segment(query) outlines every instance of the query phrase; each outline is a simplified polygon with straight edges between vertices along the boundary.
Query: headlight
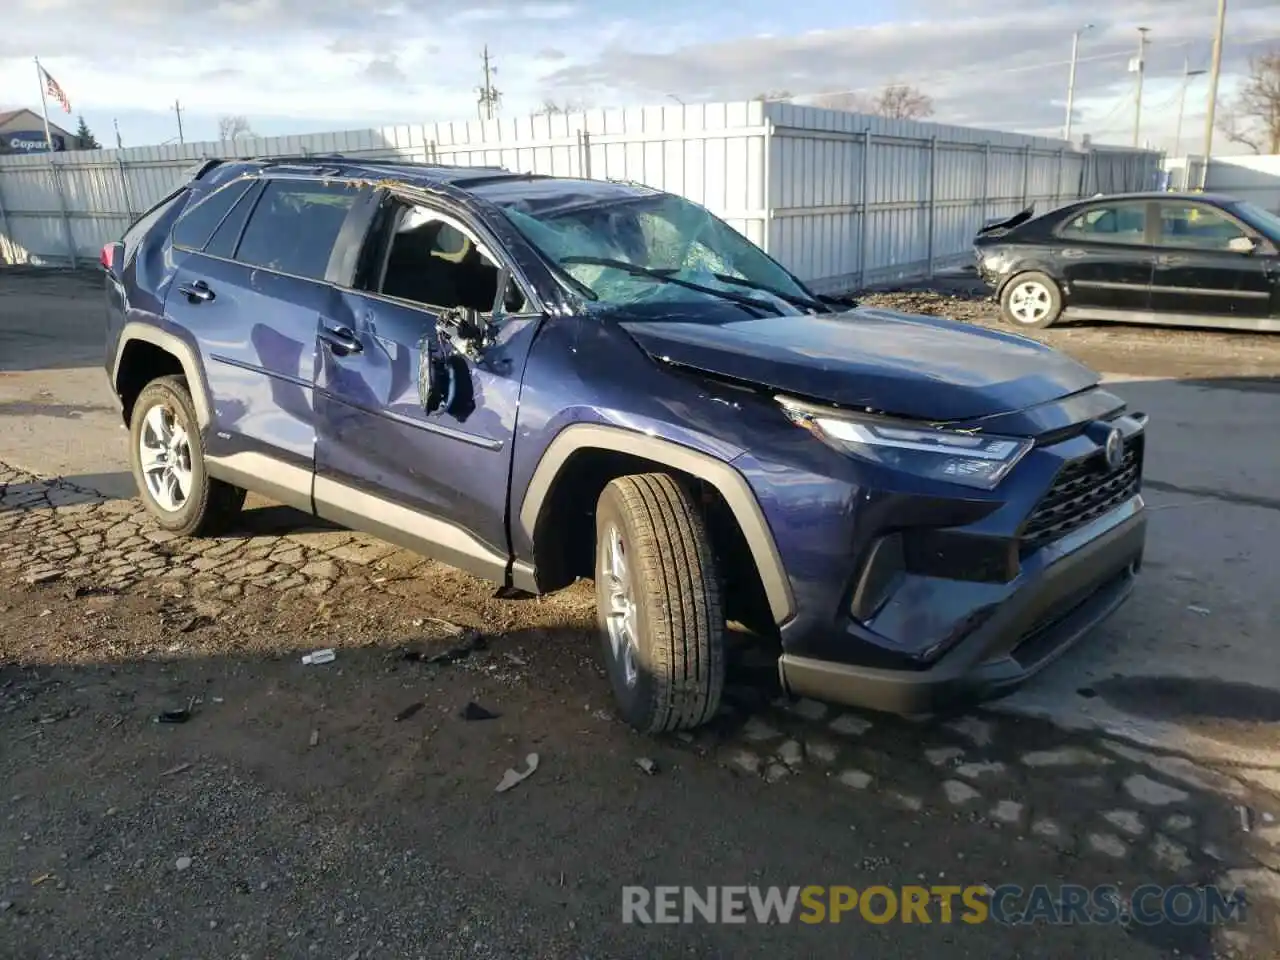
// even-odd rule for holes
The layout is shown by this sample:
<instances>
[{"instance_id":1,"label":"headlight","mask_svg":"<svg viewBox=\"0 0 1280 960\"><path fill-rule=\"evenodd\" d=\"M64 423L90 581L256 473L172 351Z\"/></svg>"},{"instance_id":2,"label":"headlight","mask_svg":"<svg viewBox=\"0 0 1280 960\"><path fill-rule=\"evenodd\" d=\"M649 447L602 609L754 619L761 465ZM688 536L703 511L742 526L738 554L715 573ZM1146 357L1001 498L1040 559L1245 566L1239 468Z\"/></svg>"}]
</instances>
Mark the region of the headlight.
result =
<instances>
[{"instance_id":1,"label":"headlight","mask_svg":"<svg viewBox=\"0 0 1280 960\"><path fill-rule=\"evenodd\" d=\"M989 490L995 488L1034 445L1033 440L927 427L900 421L833 410L783 397L775 397L788 417L836 449L872 463L927 478Z\"/></svg>"}]
</instances>

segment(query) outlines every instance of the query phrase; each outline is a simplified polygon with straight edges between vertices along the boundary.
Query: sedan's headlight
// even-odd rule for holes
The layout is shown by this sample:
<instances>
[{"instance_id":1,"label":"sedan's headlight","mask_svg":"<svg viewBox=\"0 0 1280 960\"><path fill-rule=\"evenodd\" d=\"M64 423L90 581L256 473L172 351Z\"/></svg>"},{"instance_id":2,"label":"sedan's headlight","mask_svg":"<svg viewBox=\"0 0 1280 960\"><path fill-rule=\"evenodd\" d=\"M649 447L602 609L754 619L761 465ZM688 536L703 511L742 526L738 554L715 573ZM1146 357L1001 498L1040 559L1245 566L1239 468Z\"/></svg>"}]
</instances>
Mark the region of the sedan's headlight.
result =
<instances>
[{"instance_id":1,"label":"sedan's headlight","mask_svg":"<svg viewBox=\"0 0 1280 960\"><path fill-rule=\"evenodd\" d=\"M971 431L959 431L921 426L917 424L868 415L864 416L808 404L785 397L776 397L779 404L792 421L810 431L834 448L876 464L926 478L992 490L1035 445L1031 439L1000 436Z\"/></svg>"}]
</instances>

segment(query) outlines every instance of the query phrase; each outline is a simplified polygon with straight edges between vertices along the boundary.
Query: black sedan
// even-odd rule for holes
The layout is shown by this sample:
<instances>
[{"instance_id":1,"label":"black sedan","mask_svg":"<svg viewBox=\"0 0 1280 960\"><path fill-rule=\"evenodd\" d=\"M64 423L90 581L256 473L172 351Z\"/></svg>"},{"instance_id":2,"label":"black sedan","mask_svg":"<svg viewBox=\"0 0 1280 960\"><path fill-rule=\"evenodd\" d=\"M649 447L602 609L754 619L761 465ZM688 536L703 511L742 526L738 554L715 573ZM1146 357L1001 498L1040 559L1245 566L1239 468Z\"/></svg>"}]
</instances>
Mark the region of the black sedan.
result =
<instances>
[{"instance_id":1,"label":"black sedan","mask_svg":"<svg viewBox=\"0 0 1280 960\"><path fill-rule=\"evenodd\" d=\"M1213 194L1152 193L1103 195L1065 205L1037 217L1031 207L1008 219L988 222L973 240L979 274L996 292L1005 321L1023 328L1045 328L1061 318L1243 329L1280 332L1280 217L1248 202Z\"/></svg>"}]
</instances>

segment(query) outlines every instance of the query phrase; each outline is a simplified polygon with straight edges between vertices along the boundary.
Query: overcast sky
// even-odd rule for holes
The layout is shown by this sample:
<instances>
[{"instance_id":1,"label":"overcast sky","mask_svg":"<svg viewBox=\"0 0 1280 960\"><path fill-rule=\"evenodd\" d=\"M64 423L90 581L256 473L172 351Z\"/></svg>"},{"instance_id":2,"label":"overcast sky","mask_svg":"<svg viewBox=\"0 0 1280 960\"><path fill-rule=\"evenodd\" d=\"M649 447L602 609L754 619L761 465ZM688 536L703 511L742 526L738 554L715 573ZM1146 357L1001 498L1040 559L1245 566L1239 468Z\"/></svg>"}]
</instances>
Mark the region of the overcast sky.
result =
<instances>
[{"instance_id":1,"label":"overcast sky","mask_svg":"<svg viewBox=\"0 0 1280 960\"><path fill-rule=\"evenodd\" d=\"M1151 27L1143 105L1143 138L1171 151L1184 58L1195 69L1208 67L1217 0L798 0L736 0L732 3L601 0L192 0L6 0L0 42L0 107L40 106L33 56L38 56L104 145L114 145L112 118L118 118L126 146L161 142L177 136L172 102L181 100L187 140L213 139L219 114L245 114L256 132L267 135L475 117L483 45L494 55L504 116L528 112L546 97L606 106L741 99L778 88L801 94L841 90L871 91L891 81L915 84L935 98L938 120L1055 135L1063 120L1072 33L1091 21L1081 41L1076 129L1108 142L1129 143L1133 130L1134 76L1126 71L1142 26ZM1228 101L1249 56L1280 48L1280 0L1232 0L1224 56L1223 102ZM1193 78L1187 100L1184 149L1202 138L1206 83ZM50 102L50 120L73 130L75 119Z\"/></svg>"}]
</instances>

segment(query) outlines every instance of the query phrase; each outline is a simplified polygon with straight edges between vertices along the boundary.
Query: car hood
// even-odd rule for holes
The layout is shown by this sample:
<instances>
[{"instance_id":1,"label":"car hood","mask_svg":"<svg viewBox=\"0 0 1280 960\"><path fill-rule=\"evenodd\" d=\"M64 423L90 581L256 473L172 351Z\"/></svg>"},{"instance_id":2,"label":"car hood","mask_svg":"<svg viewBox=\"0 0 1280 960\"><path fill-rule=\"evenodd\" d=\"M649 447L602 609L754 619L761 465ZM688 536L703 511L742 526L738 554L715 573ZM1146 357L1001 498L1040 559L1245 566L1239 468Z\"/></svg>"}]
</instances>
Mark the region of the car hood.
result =
<instances>
[{"instance_id":1,"label":"car hood","mask_svg":"<svg viewBox=\"0 0 1280 960\"><path fill-rule=\"evenodd\" d=\"M1063 354L1030 339L943 319L862 307L835 315L799 315L710 322L705 318L621 321L621 326L655 359L711 374L765 386L774 390L845 406L934 421L972 420L1027 408L1087 389L1100 381L1096 373Z\"/></svg>"}]
</instances>

